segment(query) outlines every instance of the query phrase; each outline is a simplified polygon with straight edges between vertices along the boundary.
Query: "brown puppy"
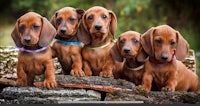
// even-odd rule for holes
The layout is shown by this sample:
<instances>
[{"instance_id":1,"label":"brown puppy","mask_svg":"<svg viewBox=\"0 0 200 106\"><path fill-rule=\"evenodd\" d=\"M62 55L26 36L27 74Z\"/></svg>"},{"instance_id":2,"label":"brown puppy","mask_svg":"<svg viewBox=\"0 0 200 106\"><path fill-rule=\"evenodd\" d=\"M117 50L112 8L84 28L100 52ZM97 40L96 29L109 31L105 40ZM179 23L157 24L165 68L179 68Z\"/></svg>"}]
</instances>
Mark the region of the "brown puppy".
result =
<instances>
[{"instance_id":1,"label":"brown puppy","mask_svg":"<svg viewBox=\"0 0 200 106\"><path fill-rule=\"evenodd\" d=\"M54 28L49 21L45 18L36 13L32 12L30 12L25 14L18 19L12 32L11 35L16 45L19 49L18 59L17 68L17 77L18 75L17 84L19 86L32 86L34 82L34 79L36 75L45 74L45 79L43 83L47 88L51 88L56 87L55 74L55 70L52 59L52 55L51 48L48 46L56 34L56 32Z\"/></svg>"},{"instance_id":2,"label":"brown puppy","mask_svg":"<svg viewBox=\"0 0 200 106\"><path fill-rule=\"evenodd\" d=\"M117 77L131 81L137 85L141 84L143 75L144 73L143 66L144 68L144 63L142 62L138 62L136 56L137 58L138 53L141 49L141 45L140 40L141 34L137 32L133 31L129 31L122 33L119 37L117 41L113 47L112 46L111 53L112 57L116 60L120 62L121 62L125 61L123 68L123 70L119 72L114 72L113 71L115 78ZM118 74L116 75L115 73L116 73Z\"/></svg>"},{"instance_id":3,"label":"brown puppy","mask_svg":"<svg viewBox=\"0 0 200 106\"><path fill-rule=\"evenodd\" d=\"M81 43L79 40L77 31L79 26L79 23L81 18L84 13L84 10L79 9L75 9L71 7L64 7L56 12L52 18L51 21L52 25L56 28L57 32L57 36L56 37L57 41L55 41L52 47L52 49L54 53L54 57L58 57L58 59L62 67L62 72L65 74L70 74L76 76L83 76L85 75L82 69L82 65L81 48L82 48Z\"/></svg>"},{"instance_id":4,"label":"brown puppy","mask_svg":"<svg viewBox=\"0 0 200 106\"><path fill-rule=\"evenodd\" d=\"M83 69L84 71L87 76L96 75L104 76L105 77L109 77L113 76L112 72L113 68L113 61L110 55L110 50L113 45L112 40L113 37L117 27L117 19L115 14L111 11L99 6L96 6L89 8L85 13L82 18L82 23L79 31L81 32L81 37L80 35L81 40L85 45L83 49L82 48L83 66L84 64Z\"/></svg>"},{"instance_id":5,"label":"brown puppy","mask_svg":"<svg viewBox=\"0 0 200 106\"><path fill-rule=\"evenodd\" d=\"M169 26L167 25L160 25L162 26L153 27L143 34L141 41L144 50L146 54L143 55L149 55L149 59L145 64L145 68L144 66L145 71L142 84L142 85L138 87L146 90L150 91L152 83L155 83L156 87L158 90L171 91L197 91L198 81L198 77L195 73L190 70L188 70L184 64L180 61L178 60L183 60L186 56L188 52L189 46L186 40L182 37L178 31L176 31Z\"/></svg>"}]
</instances>

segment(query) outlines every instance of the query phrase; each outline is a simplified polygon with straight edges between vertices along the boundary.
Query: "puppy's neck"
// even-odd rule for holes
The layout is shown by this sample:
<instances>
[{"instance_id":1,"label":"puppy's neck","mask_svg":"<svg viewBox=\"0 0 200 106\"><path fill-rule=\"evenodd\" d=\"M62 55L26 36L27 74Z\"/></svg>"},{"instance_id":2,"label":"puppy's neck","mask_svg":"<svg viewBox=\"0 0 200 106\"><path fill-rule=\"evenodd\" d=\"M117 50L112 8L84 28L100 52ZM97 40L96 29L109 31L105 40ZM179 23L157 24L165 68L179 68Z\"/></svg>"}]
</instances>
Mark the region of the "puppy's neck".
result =
<instances>
[{"instance_id":1,"label":"puppy's neck","mask_svg":"<svg viewBox=\"0 0 200 106\"><path fill-rule=\"evenodd\" d=\"M107 34L109 35L102 35L106 37L104 39L103 37L101 38L94 39L92 40L90 45L87 46L90 47L96 47L104 45L110 42L112 42L112 38L111 35ZM92 35L91 34L91 36L92 36Z\"/></svg>"},{"instance_id":2,"label":"puppy's neck","mask_svg":"<svg viewBox=\"0 0 200 106\"><path fill-rule=\"evenodd\" d=\"M32 46L24 46L24 49L31 50L36 50L41 48L43 48L38 45L34 45Z\"/></svg>"},{"instance_id":3,"label":"puppy's neck","mask_svg":"<svg viewBox=\"0 0 200 106\"><path fill-rule=\"evenodd\" d=\"M125 67L132 68L136 68L142 66L140 65L144 65L144 62L138 62L136 58L134 57L135 58L130 58L126 59L125 65L127 66Z\"/></svg>"},{"instance_id":4,"label":"puppy's neck","mask_svg":"<svg viewBox=\"0 0 200 106\"><path fill-rule=\"evenodd\" d=\"M79 41L77 35L77 34L73 35L65 35L68 37L63 37L59 35L56 35L56 39L62 40L65 41L73 41L74 42Z\"/></svg>"}]
</instances>

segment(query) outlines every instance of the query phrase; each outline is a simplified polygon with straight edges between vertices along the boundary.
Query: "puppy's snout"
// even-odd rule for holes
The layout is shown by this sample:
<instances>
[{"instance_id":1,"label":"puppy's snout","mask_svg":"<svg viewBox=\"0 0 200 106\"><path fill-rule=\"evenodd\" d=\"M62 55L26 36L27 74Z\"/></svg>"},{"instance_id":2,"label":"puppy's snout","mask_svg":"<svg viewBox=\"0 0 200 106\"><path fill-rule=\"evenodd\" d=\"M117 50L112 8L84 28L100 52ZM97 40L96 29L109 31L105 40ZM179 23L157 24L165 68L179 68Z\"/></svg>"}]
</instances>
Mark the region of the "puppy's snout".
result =
<instances>
[{"instance_id":1,"label":"puppy's snout","mask_svg":"<svg viewBox=\"0 0 200 106\"><path fill-rule=\"evenodd\" d=\"M66 28L64 27L63 27L60 29L61 33L65 33L66 32Z\"/></svg>"},{"instance_id":2,"label":"puppy's snout","mask_svg":"<svg viewBox=\"0 0 200 106\"><path fill-rule=\"evenodd\" d=\"M25 36L24 39L25 42L28 43L31 41L31 37L29 36Z\"/></svg>"},{"instance_id":3,"label":"puppy's snout","mask_svg":"<svg viewBox=\"0 0 200 106\"><path fill-rule=\"evenodd\" d=\"M96 31L97 30L101 30L102 26L103 25L98 24L96 25L95 26Z\"/></svg>"},{"instance_id":4,"label":"puppy's snout","mask_svg":"<svg viewBox=\"0 0 200 106\"><path fill-rule=\"evenodd\" d=\"M124 48L124 52L127 53L131 52L130 51L130 48Z\"/></svg>"},{"instance_id":5,"label":"puppy's snout","mask_svg":"<svg viewBox=\"0 0 200 106\"><path fill-rule=\"evenodd\" d=\"M163 56L161 57L163 60L167 60L168 58L168 54L165 53L161 55Z\"/></svg>"}]
</instances>

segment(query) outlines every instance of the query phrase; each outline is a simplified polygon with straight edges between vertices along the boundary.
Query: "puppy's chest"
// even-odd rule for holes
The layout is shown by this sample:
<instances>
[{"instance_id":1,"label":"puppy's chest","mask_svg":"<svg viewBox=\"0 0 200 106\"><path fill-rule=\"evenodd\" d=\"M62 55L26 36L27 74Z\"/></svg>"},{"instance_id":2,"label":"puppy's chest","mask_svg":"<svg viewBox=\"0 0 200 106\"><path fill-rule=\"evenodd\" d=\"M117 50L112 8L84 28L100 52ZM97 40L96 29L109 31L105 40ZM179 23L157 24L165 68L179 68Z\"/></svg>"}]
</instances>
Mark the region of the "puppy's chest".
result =
<instances>
[{"instance_id":1,"label":"puppy's chest","mask_svg":"<svg viewBox=\"0 0 200 106\"><path fill-rule=\"evenodd\" d=\"M152 73L153 79L155 82L160 84L161 85L165 85L165 84L170 77L172 73L172 72L176 71L176 67L174 65L168 64L170 65L155 65L157 66L153 65L152 69Z\"/></svg>"},{"instance_id":2,"label":"puppy's chest","mask_svg":"<svg viewBox=\"0 0 200 106\"><path fill-rule=\"evenodd\" d=\"M95 59L97 61L98 60L102 62L106 60L106 58L107 60L109 55L108 50L102 49L96 50L92 50L85 48L84 48L82 52L83 57L85 60L95 62Z\"/></svg>"},{"instance_id":3,"label":"puppy's chest","mask_svg":"<svg viewBox=\"0 0 200 106\"><path fill-rule=\"evenodd\" d=\"M57 47L53 47L56 49L57 53L56 55L61 58L67 58L73 55L80 54L81 52L81 46L79 45L68 45L58 44Z\"/></svg>"},{"instance_id":4,"label":"puppy's chest","mask_svg":"<svg viewBox=\"0 0 200 106\"><path fill-rule=\"evenodd\" d=\"M47 55L45 59L44 56L45 58L45 54L25 54L27 53L24 54L20 56L19 56L18 60L19 64L23 66L24 70L30 72L40 72L40 71L42 72L45 68L45 63L51 59L47 58L48 57Z\"/></svg>"}]
</instances>

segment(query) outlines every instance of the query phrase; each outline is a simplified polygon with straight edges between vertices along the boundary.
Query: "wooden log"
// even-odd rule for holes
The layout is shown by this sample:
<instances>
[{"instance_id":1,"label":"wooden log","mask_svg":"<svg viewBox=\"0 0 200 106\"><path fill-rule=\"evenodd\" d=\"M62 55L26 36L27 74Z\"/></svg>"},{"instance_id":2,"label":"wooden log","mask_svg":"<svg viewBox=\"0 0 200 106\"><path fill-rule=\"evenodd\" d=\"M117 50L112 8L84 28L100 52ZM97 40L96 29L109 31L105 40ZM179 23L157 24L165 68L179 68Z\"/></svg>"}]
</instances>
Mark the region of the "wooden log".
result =
<instances>
[{"instance_id":1,"label":"wooden log","mask_svg":"<svg viewBox=\"0 0 200 106\"><path fill-rule=\"evenodd\" d=\"M17 60L18 51L19 50L14 47L10 46L11 47L0 47L0 84L9 85L14 86L16 82L15 82L17 78L16 71L16 65L18 58ZM193 50L190 50L187 57L186 58L183 62L188 68L195 72L196 72L196 66L195 55ZM60 63L59 63L57 58L56 58L52 61L54 61L54 65L56 69L56 73L54 74L59 75L61 72L61 68ZM71 87L73 86L68 84L69 85L63 84L65 83L60 83L59 87L60 86L65 87ZM96 88L90 86L84 85L81 86L83 87L93 89L99 89L98 87ZM81 87L77 85L73 85L75 87L79 88ZM79 79L75 77L78 81L81 81L83 79ZM90 81L95 80L95 79L90 78ZM109 87L110 86L107 86L107 90ZM75 83L70 83L70 84L74 84ZM112 91L108 91L106 92L110 92ZM115 91L114 88L113 91ZM89 84L91 83L86 83ZM108 83L107 81L106 83Z\"/></svg>"},{"instance_id":2,"label":"wooden log","mask_svg":"<svg viewBox=\"0 0 200 106\"><path fill-rule=\"evenodd\" d=\"M111 92L120 91L132 91L132 89L136 86L133 83L122 79L106 78L101 77L97 76L83 77L77 77L69 75L56 75L56 79L59 88L78 88L89 89L104 92ZM42 81L44 80L44 76L39 76L36 78L36 82L33 84L37 87L42 88L43 86L43 85Z\"/></svg>"},{"instance_id":3,"label":"wooden log","mask_svg":"<svg viewBox=\"0 0 200 106\"><path fill-rule=\"evenodd\" d=\"M61 75L61 67L58 61L55 57L54 63L56 70L56 80L58 83L58 88L54 89L47 90L46 88L24 87L8 87L4 88L0 94L0 104L11 104L9 103L18 104L32 104L36 103L43 104L72 103L71 101L85 101L95 101L104 100L104 102L100 102L106 104L111 102L114 103L127 103L127 101L140 101L140 103L155 104L162 104L183 103L187 103L191 104L200 103L200 95L193 92L157 92L153 91L148 93L143 91L133 89L135 85L132 83L121 79L105 78L96 76L86 77L76 77L68 75ZM14 86L17 78L16 72L17 54L18 50L13 47L0 47L0 85ZM196 72L196 64L194 51L190 50L187 57L183 62L188 68L195 72ZM43 87L41 82L45 79L43 75L36 77L35 81L36 87ZM73 92L77 92L81 94L75 94L73 99ZM107 92L104 97L101 92ZM91 88L93 90L87 90ZM126 102L120 102L124 100ZM97 93L96 91L101 91ZM89 103L91 102L86 102Z\"/></svg>"},{"instance_id":4,"label":"wooden log","mask_svg":"<svg viewBox=\"0 0 200 106\"><path fill-rule=\"evenodd\" d=\"M105 100L106 101L142 101L146 104L185 104L183 103L190 104L199 104L200 102L200 95L196 93L192 92L181 91L169 92L152 91L148 93L144 91L140 90L135 90L131 91L120 91L111 93L107 93Z\"/></svg>"}]
</instances>

